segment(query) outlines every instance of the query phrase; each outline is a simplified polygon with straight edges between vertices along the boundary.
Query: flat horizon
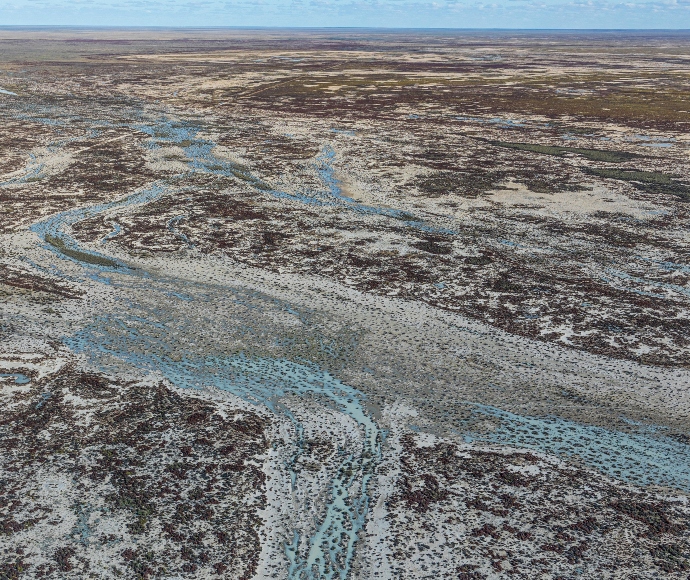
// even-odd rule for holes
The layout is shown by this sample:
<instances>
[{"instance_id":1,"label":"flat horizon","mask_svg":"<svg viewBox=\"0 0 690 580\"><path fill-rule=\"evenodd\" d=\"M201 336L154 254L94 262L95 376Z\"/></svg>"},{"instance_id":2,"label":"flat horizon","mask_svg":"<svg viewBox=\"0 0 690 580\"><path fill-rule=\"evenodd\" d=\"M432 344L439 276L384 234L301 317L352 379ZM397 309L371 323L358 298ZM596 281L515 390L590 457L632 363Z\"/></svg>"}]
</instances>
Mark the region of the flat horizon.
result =
<instances>
[{"instance_id":1,"label":"flat horizon","mask_svg":"<svg viewBox=\"0 0 690 580\"><path fill-rule=\"evenodd\" d=\"M236 25L206 26L202 25L190 26L162 25L91 25L69 24L47 25L19 24L15 25L0 25L0 30L13 29L69 29L92 30L221 30L309 30L320 31L325 30L400 31L415 31L500 32L557 32L562 33L575 32L597 32L601 33L634 32L653 32L690 33L690 27L676 28L561 28L539 27L535 28L523 27L445 27L425 26L421 27L389 26L284 26Z\"/></svg>"}]
</instances>

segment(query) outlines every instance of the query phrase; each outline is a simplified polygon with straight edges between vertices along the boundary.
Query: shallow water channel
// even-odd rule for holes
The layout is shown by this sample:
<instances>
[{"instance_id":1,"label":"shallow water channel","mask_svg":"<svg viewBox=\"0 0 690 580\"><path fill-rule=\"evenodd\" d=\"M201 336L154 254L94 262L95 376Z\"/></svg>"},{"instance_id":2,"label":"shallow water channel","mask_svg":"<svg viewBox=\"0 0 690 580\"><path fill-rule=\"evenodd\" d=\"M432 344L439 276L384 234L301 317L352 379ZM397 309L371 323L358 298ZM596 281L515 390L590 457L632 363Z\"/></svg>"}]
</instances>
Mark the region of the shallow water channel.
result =
<instances>
[{"instance_id":1,"label":"shallow water channel","mask_svg":"<svg viewBox=\"0 0 690 580\"><path fill-rule=\"evenodd\" d=\"M181 335L155 307L138 306L133 309L124 308L118 313L106 313L63 341L74 352L85 355L94 366L109 374L126 369L133 373L159 375L180 387L197 388L211 386L227 391L255 405L260 405L291 426L292 438L290 456L284 463L294 490L299 484L300 472L295 466L304 448L304 424L290 406L290 397L309 397L333 411L344 414L358 426L358 446L337 449L336 467L329 471L330 482L324 509L309 535L289 529L283 542L289 578L346 578L350 572L358 535L364 526L368 510L371 479L380 456L383 433L365 409L365 395L310 361L240 351L235 353L212 346L190 345L183 331ZM555 419L547 420L514 415L489 407L477 406L476 412L497 419L501 426L488 436L473 436L486 442L539 449L546 452L570 456L577 454L583 462L615 477L641 483L662 483L689 491L690 483L684 470L690 461L670 440L661 442L653 435L629 436ZM72 224L101 214L113 218L114 231L101 240L105 242L118 234L120 226L114 220L120 210L150 202L181 189L183 174L154 183L122 200L65 211L34 224L31 228L45 243L46 249L83 265L87 277L108 280L99 274L116 271L132 276L132 285L147 293L147 304L204 301L219 303L234 299L232 287L201 288L181 281L170 283L143 271L132 268L105 253L97 253L81 245L70 233ZM244 180L259 191L296 200L297 196L278 192L238 164L217 159L213 154L214 142L196 138L199 128L162 120L157 124L136 126L150 136L148 146L176 145L182 147L188 159L189 173L198 172L231 175ZM381 213L399 220L401 216L362 206L342 195L331 164L335 153L327 147L315 161L325 190L298 198L303 203L339 205L361 212ZM249 322L237 320L251 336L262 331ZM613 454L609 469L600 464L601 455ZM178 216L168 223L172 231L185 216ZM424 223L409 220L407 225L424 228ZM197 327L195 333L214 332ZM566 440L560 447L552 442Z\"/></svg>"},{"instance_id":2,"label":"shallow water channel","mask_svg":"<svg viewBox=\"0 0 690 580\"><path fill-rule=\"evenodd\" d=\"M256 405L262 405L291 423L293 435L291 458L284 464L295 489L299 475L295 465L303 447L303 425L283 400L290 396L312 396L355 421L361 433L361 448L338 449L336 468L331 479L323 517L309 537L303 537L296 529L285 538L284 549L289 565L288 578L346 578L351 566L358 534L365 524L369 498L369 482L380 454L381 434L377 426L365 411L363 394L307 361L301 363L280 359L188 349L181 358L171 355L181 347L157 312L148 311L139 316L110 314L96 320L78 333L64 338L64 342L73 352L86 355L91 363L105 373L114 373L126 366L133 372L157 373L179 387L196 388L211 386L227 391ZM183 174L153 184L121 200L64 211L34 224L31 228L45 243L46 249L79 263L89 270L103 273L115 270L140 278L149 276L104 253L95 252L81 245L71 234L71 226L83 220L99 215L115 216L118 211L152 202L176 189ZM195 139L198 129L164 122L157 126L137 126L151 135L148 147L176 144L182 146L188 158L189 171L238 175L260 189L266 189L259 180L237 165L219 160L212 155L213 143ZM188 291L185 295L160 287L151 280L148 293L161 292L160 303L169 302L171 294L187 301L196 299ZM118 225L103 241L107 241L118 233ZM226 297L220 291L214 299L222 301ZM104 282L108 279L95 275Z\"/></svg>"}]
</instances>

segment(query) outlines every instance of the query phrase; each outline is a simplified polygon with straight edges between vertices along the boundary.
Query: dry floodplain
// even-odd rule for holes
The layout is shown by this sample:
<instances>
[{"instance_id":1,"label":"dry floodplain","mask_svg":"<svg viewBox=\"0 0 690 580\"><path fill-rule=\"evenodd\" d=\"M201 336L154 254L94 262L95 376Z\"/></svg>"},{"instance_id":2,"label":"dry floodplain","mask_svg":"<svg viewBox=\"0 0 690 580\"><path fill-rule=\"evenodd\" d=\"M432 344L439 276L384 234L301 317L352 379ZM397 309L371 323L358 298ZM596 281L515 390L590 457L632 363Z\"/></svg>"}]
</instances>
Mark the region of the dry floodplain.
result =
<instances>
[{"instance_id":1,"label":"dry floodplain","mask_svg":"<svg viewBox=\"0 0 690 580\"><path fill-rule=\"evenodd\" d=\"M130 579L688 579L690 565L690 34L304 30L4 29L0 35L0 579Z\"/></svg>"}]
</instances>

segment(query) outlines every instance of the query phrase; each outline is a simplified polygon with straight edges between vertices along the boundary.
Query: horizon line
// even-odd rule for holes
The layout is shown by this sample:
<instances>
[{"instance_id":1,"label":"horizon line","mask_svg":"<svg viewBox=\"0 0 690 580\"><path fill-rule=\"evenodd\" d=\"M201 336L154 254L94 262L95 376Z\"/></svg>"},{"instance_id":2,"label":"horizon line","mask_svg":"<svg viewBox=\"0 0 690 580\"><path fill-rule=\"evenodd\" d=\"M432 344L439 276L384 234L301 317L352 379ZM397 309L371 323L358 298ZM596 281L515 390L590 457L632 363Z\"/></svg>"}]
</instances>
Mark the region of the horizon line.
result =
<instances>
[{"instance_id":1,"label":"horizon line","mask_svg":"<svg viewBox=\"0 0 690 580\"><path fill-rule=\"evenodd\" d=\"M65 24L53 25L31 24L15 24L11 25L0 25L0 30L13 29L55 29L108 30L246 30L329 30L394 31L454 31L539 32L670 32L675 33L690 32L690 27L684 28L550 28L486 27L405 27L371 26L272 26L250 25L223 26L213 25L182 26L160 25L131 25Z\"/></svg>"}]
</instances>

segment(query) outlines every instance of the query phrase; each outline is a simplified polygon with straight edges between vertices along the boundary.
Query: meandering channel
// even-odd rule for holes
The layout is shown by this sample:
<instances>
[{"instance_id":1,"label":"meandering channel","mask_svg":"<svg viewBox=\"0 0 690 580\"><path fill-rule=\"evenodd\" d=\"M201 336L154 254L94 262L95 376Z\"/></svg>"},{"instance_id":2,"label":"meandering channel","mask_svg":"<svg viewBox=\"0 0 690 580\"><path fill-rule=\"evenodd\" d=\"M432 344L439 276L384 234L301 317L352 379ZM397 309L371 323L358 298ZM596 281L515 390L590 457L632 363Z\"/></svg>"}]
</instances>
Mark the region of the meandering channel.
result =
<instances>
[{"instance_id":1,"label":"meandering channel","mask_svg":"<svg viewBox=\"0 0 690 580\"><path fill-rule=\"evenodd\" d=\"M292 458L285 466L295 486L299 473L294 467L303 447L303 426L283 399L289 396L314 396L354 420L361 431L361 448L336 450L337 462L330 484L323 517L310 536L304 537L296 530L288 531L283 548L288 562L288 577L294 579L319 578L346 578L351 566L358 534L364 526L368 510L370 481L380 455L381 433L375 421L365 412L364 394L310 363L238 354L230 357L222 353L187 353L177 360L171 355L176 346L165 339L170 336L164 322L157 319L156 312L149 312L147 318L112 314L100 318L72 336L65 337L64 342L73 352L86 355L92 364L104 372L115 372L111 362L115 360L139 371L159 373L175 385L185 388L212 386L232 393L255 405L262 405L292 424L294 434ZM134 269L115 257L88 249L71 235L71 227L81 221L100 215L113 215L130 207L147 204L175 191L182 175L158 181L120 200L68 210L39 221L29 228L45 242L45 248L97 271L120 271L139 276L149 276L144 272ZM136 126L151 135L148 147L159 147L162 142L182 146L189 159L190 172L221 172L238 176L260 189L266 189L261 181L239 166L216 159L212 154L213 142L194 139L199 129L175 125L166 121L157 126ZM148 286L149 293L159 291L154 284ZM224 293L219 291L216 300L224 300ZM184 216L178 216L169 226L173 226ZM117 228L104 241L119 233Z\"/></svg>"}]
</instances>

